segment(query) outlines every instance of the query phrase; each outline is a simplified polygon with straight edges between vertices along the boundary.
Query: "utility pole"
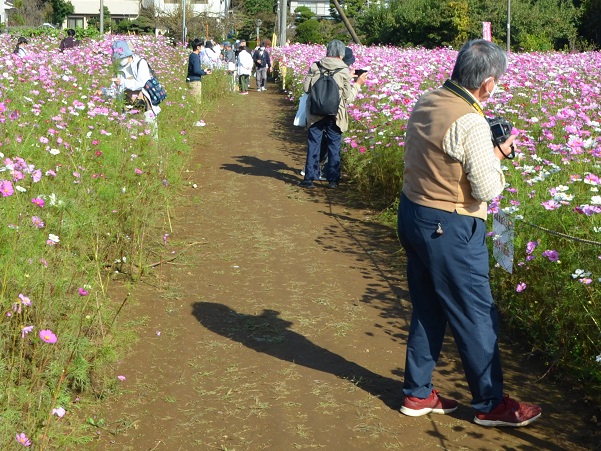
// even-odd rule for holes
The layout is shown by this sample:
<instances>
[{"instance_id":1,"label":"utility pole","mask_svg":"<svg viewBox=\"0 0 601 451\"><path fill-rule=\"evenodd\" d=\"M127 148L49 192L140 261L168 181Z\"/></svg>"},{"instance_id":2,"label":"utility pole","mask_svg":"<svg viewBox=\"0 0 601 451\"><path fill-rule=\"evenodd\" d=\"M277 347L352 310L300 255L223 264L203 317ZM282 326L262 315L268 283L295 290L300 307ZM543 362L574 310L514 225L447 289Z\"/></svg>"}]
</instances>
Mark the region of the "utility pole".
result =
<instances>
[{"instance_id":1,"label":"utility pole","mask_svg":"<svg viewBox=\"0 0 601 451\"><path fill-rule=\"evenodd\" d=\"M350 34L355 44L359 45L361 44L359 39L345 14L338 1L339 0L332 0L339 15L340 15L343 22Z\"/></svg>"},{"instance_id":2,"label":"utility pole","mask_svg":"<svg viewBox=\"0 0 601 451\"><path fill-rule=\"evenodd\" d=\"M511 0L508 0L507 9L507 53L511 52L510 51L510 38L511 30L510 32L511 16Z\"/></svg>"},{"instance_id":3,"label":"utility pole","mask_svg":"<svg viewBox=\"0 0 601 451\"><path fill-rule=\"evenodd\" d=\"M257 19L256 22L256 46L258 47L260 43L260 26L262 25L262 21L261 19Z\"/></svg>"},{"instance_id":4,"label":"utility pole","mask_svg":"<svg viewBox=\"0 0 601 451\"><path fill-rule=\"evenodd\" d=\"M100 34L103 34L104 32L104 0L100 0L100 7L99 22L99 26Z\"/></svg>"},{"instance_id":5,"label":"utility pole","mask_svg":"<svg viewBox=\"0 0 601 451\"><path fill-rule=\"evenodd\" d=\"M280 25L278 38L279 42L279 46L284 46L287 40L286 36L287 20L287 0L280 0L280 16L279 25Z\"/></svg>"},{"instance_id":6,"label":"utility pole","mask_svg":"<svg viewBox=\"0 0 601 451\"><path fill-rule=\"evenodd\" d=\"M182 0L182 43L184 44L186 41L186 0Z\"/></svg>"}]
</instances>

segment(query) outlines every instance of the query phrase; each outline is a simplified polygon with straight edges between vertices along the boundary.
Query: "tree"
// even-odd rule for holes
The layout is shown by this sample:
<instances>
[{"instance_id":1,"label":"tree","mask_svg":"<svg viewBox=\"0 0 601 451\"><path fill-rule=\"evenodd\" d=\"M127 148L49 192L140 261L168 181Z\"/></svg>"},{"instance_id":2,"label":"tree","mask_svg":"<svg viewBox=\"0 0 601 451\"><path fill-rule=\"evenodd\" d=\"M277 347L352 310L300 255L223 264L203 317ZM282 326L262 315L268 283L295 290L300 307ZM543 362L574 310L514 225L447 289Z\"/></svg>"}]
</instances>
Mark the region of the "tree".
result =
<instances>
[{"instance_id":1,"label":"tree","mask_svg":"<svg viewBox=\"0 0 601 451\"><path fill-rule=\"evenodd\" d=\"M294 11L295 15L295 22L297 26L304 22L308 20L316 17L315 13L308 7L306 6L299 6L301 7L297 7Z\"/></svg>"},{"instance_id":2,"label":"tree","mask_svg":"<svg viewBox=\"0 0 601 451\"><path fill-rule=\"evenodd\" d=\"M355 18L360 15L363 11L367 9L367 4L366 0L340 0L339 3L348 19ZM338 21L342 21L341 17L335 7L334 3L330 1L330 13L331 17Z\"/></svg>"},{"instance_id":3,"label":"tree","mask_svg":"<svg viewBox=\"0 0 601 451\"><path fill-rule=\"evenodd\" d=\"M582 37L590 41L598 46L601 46L601 0L584 0L581 6L582 15L580 21L579 28L579 32Z\"/></svg>"},{"instance_id":4,"label":"tree","mask_svg":"<svg viewBox=\"0 0 601 451\"><path fill-rule=\"evenodd\" d=\"M482 37L482 22L491 22L493 31L493 40L503 44L506 40L507 2L490 2L482 0L393 0L387 5L377 4L368 9L364 15L357 18L359 32L366 36L365 42L369 44L381 43L399 45L420 45L428 48L447 45L460 46L468 40ZM572 47L577 40L577 28L578 10L570 0L522 0L512 3L511 32L511 45L513 49L538 50L561 49L567 46ZM593 2L601 2L601 0L585 0Z\"/></svg>"},{"instance_id":5,"label":"tree","mask_svg":"<svg viewBox=\"0 0 601 451\"><path fill-rule=\"evenodd\" d=\"M52 8L52 23L57 24L62 24L66 17L74 13L74 8L73 4L69 1L63 0L51 0Z\"/></svg>"},{"instance_id":6,"label":"tree","mask_svg":"<svg viewBox=\"0 0 601 451\"><path fill-rule=\"evenodd\" d=\"M327 42L321 32L320 22L315 18L306 21L297 26L296 31L296 40L300 43L308 43L319 44Z\"/></svg>"}]
</instances>

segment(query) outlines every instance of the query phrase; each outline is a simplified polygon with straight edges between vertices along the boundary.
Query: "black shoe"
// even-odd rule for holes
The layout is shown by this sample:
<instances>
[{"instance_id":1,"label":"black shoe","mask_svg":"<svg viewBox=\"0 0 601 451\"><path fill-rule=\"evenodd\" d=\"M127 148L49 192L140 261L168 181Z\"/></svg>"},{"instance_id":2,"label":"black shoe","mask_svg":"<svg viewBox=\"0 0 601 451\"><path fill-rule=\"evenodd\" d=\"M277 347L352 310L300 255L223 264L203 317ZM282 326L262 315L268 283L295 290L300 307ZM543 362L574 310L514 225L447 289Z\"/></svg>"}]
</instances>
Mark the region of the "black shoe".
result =
<instances>
[{"instance_id":1,"label":"black shoe","mask_svg":"<svg viewBox=\"0 0 601 451\"><path fill-rule=\"evenodd\" d=\"M316 187L315 186L312 180L303 180L297 185L303 188L308 188L308 189Z\"/></svg>"},{"instance_id":2,"label":"black shoe","mask_svg":"<svg viewBox=\"0 0 601 451\"><path fill-rule=\"evenodd\" d=\"M332 189L336 189L338 186L338 182L334 181L330 181L328 185L328 188Z\"/></svg>"}]
</instances>

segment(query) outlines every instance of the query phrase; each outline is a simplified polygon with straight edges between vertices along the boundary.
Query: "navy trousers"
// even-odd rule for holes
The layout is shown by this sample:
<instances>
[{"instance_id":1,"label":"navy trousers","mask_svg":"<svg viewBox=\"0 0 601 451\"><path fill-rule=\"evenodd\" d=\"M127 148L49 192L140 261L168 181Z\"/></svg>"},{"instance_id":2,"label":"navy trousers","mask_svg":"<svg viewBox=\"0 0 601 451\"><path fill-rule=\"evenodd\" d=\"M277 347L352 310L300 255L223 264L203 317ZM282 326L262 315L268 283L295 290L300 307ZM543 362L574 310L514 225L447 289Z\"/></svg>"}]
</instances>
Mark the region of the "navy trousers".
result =
<instances>
[{"instance_id":1,"label":"navy trousers","mask_svg":"<svg viewBox=\"0 0 601 451\"><path fill-rule=\"evenodd\" d=\"M413 309L407 347L404 387L404 395L422 398L428 397L433 389L432 374L440 354L447 324L452 331L463 365L466 377L472 396L472 406L478 411L489 412L503 400L503 380L498 345L498 318L496 308L490 292L488 250L485 243L486 225L482 219L461 215L419 205L411 201L403 194L400 202L398 216L398 234L407 256L407 276Z\"/></svg>"},{"instance_id":2,"label":"navy trousers","mask_svg":"<svg viewBox=\"0 0 601 451\"><path fill-rule=\"evenodd\" d=\"M320 167L320 155L322 140L327 140L327 150L328 163L326 166L324 175L328 181L333 181L338 182L340 178L341 164L340 149L342 133L340 129L336 124L336 118L333 116L328 116L308 127L308 146L304 180L315 180L319 179Z\"/></svg>"}]
</instances>

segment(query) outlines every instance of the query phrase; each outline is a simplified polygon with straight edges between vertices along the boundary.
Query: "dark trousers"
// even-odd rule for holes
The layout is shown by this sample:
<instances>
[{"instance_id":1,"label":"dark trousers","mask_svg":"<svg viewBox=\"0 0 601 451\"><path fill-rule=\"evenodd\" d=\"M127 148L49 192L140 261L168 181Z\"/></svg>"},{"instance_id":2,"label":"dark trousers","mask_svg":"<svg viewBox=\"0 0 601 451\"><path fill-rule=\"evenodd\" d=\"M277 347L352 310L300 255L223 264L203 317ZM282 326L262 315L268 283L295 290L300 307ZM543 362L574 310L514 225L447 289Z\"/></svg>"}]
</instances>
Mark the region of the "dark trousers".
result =
<instances>
[{"instance_id":1,"label":"dark trousers","mask_svg":"<svg viewBox=\"0 0 601 451\"><path fill-rule=\"evenodd\" d=\"M441 351L447 323L451 328L463 365L466 377L472 396L472 405L477 411L488 412L502 401L503 389L502 371L498 347L498 317L490 289L488 251L485 241L486 225L482 219L422 206L412 202L403 194L400 202L398 216L398 232L401 243L407 254L407 276L413 309L407 347L403 394L420 398L427 398L433 389L432 375ZM440 226L442 234L436 233Z\"/></svg>"},{"instance_id":2,"label":"dark trousers","mask_svg":"<svg viewBox=\"0 0 601 451\"><path fill-rule=\"evenodd\" d=\"M341 163L340 154L340 149L342 133L336 123L336 118L333 116L328 116L310 126L308 132L308 146L304 180L315 180L319 179L320 159L322 140L327 141L327 151L328 163L326 166L326 172L324 175L328 181L333 181L338 182L340 178Z\"/></svg>"}]
</instances>

